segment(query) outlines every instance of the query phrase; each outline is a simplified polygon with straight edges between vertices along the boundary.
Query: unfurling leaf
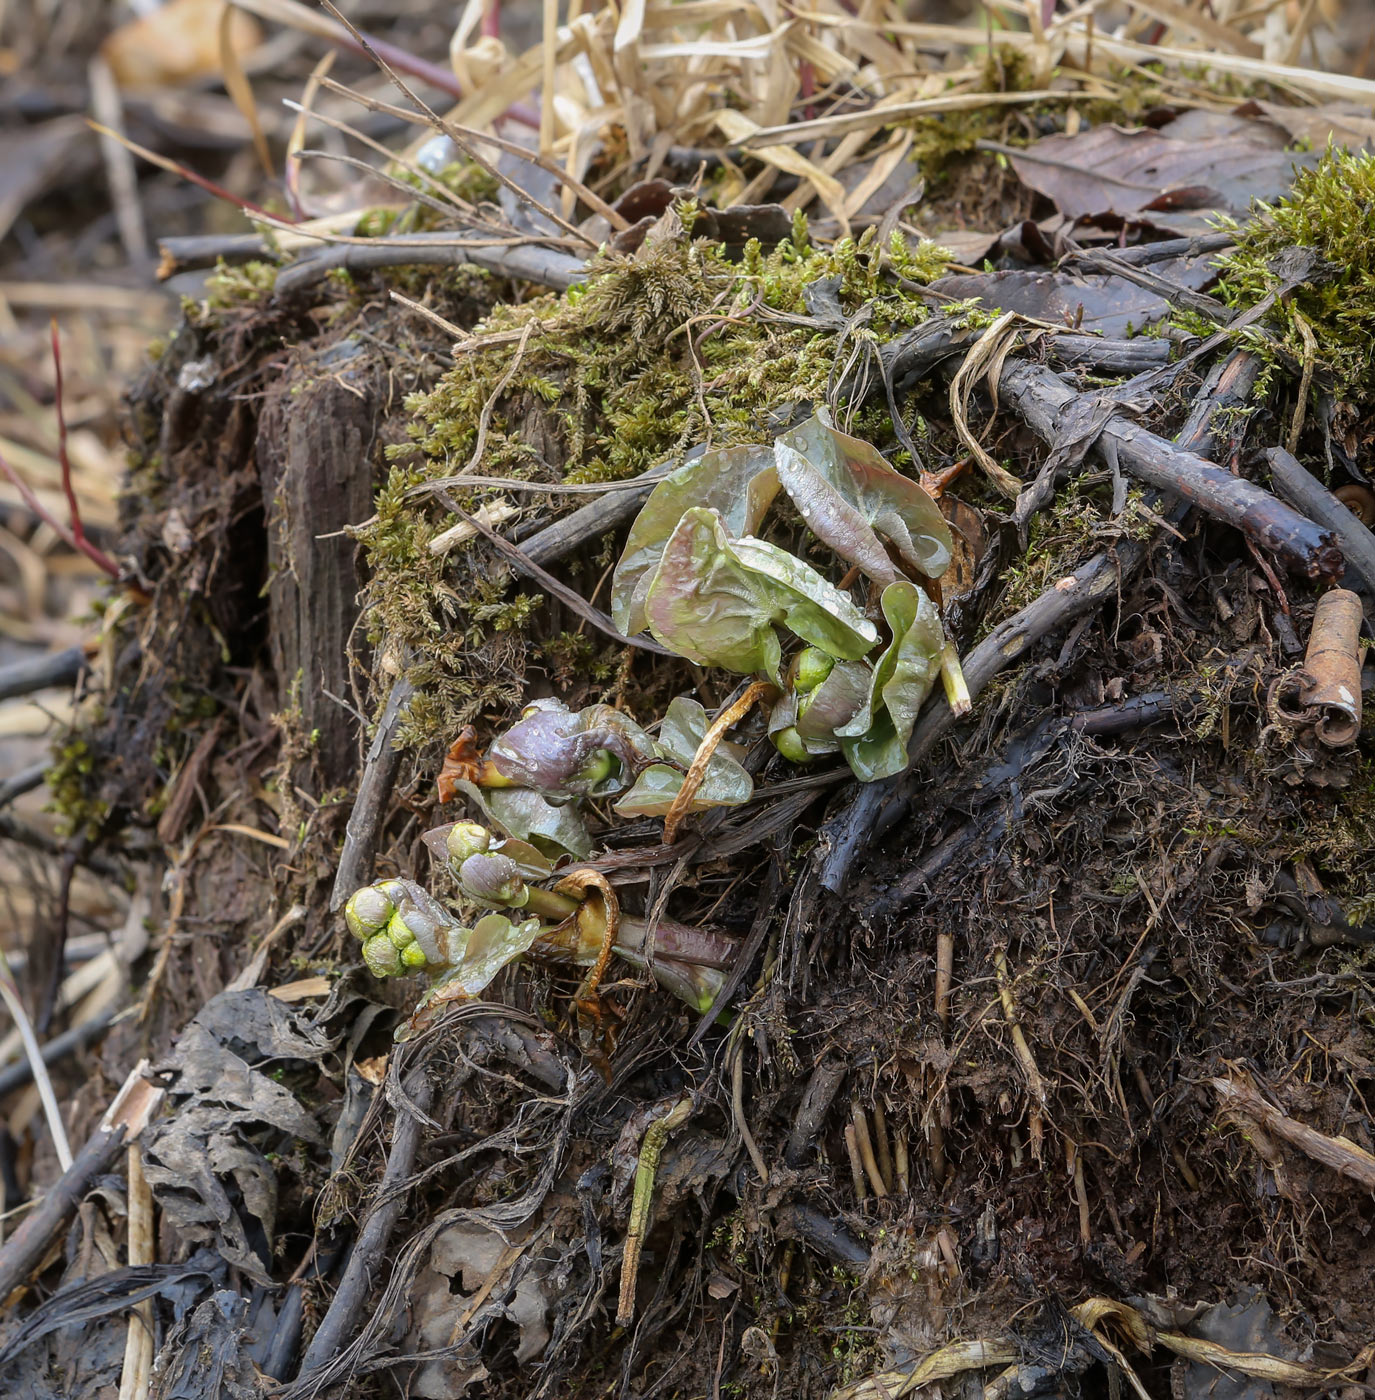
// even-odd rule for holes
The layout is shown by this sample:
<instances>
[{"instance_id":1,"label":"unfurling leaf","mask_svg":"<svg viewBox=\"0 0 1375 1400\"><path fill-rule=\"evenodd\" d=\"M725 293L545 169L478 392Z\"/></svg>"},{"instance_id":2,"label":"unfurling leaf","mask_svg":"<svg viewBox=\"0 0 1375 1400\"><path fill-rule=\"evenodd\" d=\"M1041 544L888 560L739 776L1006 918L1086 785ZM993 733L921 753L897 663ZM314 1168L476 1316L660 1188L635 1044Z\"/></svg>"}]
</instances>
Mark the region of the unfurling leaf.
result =
<instances>
[{"instance_id":1,"label":"unfurling leaf","mask_svg":"<svg viewBox=\"0 0 1375 1400\"><path fill-rule=\"evenodd\" d=\"M574 805L553 805L537 792L521 788L497 789L481 788L470 782L459 782L456 786L484 816L487 822L506 836L533 845L542 854L554 858L566 854L583 860L592 854L593 842L584 822Z\"/></svg>"},{"instance_id":2,"label":"unfurling leaf","mask_svg":"<svg viewBox=\"0 0 1375 1400\"><path fill-rule=\"evenodd\" d=\"M818 686L799 697L795 725L799 739L809 754L816 755L836 752L841 748L835 733L855 718L867 704L872 687L873 669L865 662L838 662Z\"/></svg>"},{"instance_id":3,"label":"unfurling leaf","mask_svg":"<svg viewBox=\"0 0 1375 1400\"><path fill-rule=\"evenodd\" d=\"M665 547L685 512L692 507L708 507L717 510L729 535L737 537L755 532L779 489L771 449L766 446L736 446L709 451L677 468L656 486L634 522L613 578L612 615L617 627L628 636L646 628L645 600Z\"/></svg>"},{"instance_id":4,"label":"unfurling leaf","mask_svg":"<svg viewBox=\"0 0 1375 1400\"><path fill-rule=\"evenodd\" d=\"M655 746L658 756L677 766L662 763L649 766L640 775L631 791L612 805L621 816L665 816L683 784L685 774L705 736L709 723L704 708L697 702L681 695L670 703ZM722 745L710 757L702 783L689 809L695 812L719 806L736 806L745 803L753 793L753 779L737 761L729 745Z\"/></svg>"},{"instance_id":5,"label":"unfurling leaf","mask_svg":"<svg viewBox=\"0 0 1375 1400\"><path fill-rule=\"evenodd\" d=\"M781 435L775 444L778 479L815 535L876 582L888 584L902 577L882 543L891 542L905 562L928 577L939 577L951 562L953 537L938 506L920 485L893 469L871 444L838 432L818 415Z\"/></svg>"},{"instance_id":6,"label":"unfurling leaf","mask_svg":"<svg viewBox=\"0 0 1375 1400\"><path fill-rule=\"evenodd\" d=\"M396 1031L398 1041L409 1038L425 1027L446 1002L475 1000L507 965L527 952L541 932L541 923L536 917L515 923L500 914L487 914L469 931L451 969L443 973L421 1000L408 1022Z\"/></svg>"},{"instance_id":7,"label":"unfurling leaf","mask_svg":"<svg viewBox=\"0 0 1375 1400\"><path fill-rule=\"evenodd\" d=\"M647 593L645 608L649 628L659 640L690 661L746 674L759 673L778 683L782 647L774 625L779 622L832 656L857 659L877 642L877 631L847 597L806 564L777 547L752 538L731 541L718 511L698 507L686 510L668 542Z\"/></svg>"},{"instance_id":8,"label":"unfurling leaf","mask_svg":"<svg viewBox=\"0 0 1375 1400\"><path fill-rule=\"evenodd\" d=\"M902 773L908 766L907 746L916 718L940 671L940 660L945 641L937 611L925 592L907 580L890 584L881 595L881 606L894 638L874 666L867 702L851 721L836 731L848 764L861 781L873 781Z\"/></svg>"},{"instance_id":9,"label":"unfurling leaf","mask_svg":"<svg viewBox=\"0 0 1375 1400\"><path fill-rule=\"evenodd\" d=\"M594 705L575 713L555 699L542 699L527 706L520 719L492 744L487 760L498 781L477 780L481 786L528 788L555 802L620 791L653 755L653 745L643 730L630 717L608 705Z\"/></svg>"}]
</instances>

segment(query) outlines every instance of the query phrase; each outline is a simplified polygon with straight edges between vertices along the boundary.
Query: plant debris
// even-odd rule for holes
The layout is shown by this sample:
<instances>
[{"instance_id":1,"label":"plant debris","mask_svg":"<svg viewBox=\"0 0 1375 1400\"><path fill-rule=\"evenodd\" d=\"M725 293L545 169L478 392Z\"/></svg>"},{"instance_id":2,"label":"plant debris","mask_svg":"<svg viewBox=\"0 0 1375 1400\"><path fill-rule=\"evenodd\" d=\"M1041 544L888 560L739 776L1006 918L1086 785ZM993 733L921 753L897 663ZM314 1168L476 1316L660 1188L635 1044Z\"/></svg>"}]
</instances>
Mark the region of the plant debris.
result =
<instances>
[{"instance_id":1,"label":"plant debris","mask_svg":"<svg viewBox=\"0 0 1375 1400\"><path fill-rule=\"evenodd\" d=\"M101 499L85 333L2 384L7 554L35 622L53 549L101 601L87 646L0 670L0 705L81 677L51 763L6 779L0 804L5 887L36 933L1 971L29 1053L0 1150L5 1212L25 1210L0 1248L0 1382L15 1394L329 1397L494 1395L993 1396L1357 1393L1373 1367L1375 747L1364 697L1375 568L1369 479L1375 85L1338 63L1303 68L1323 7L1152 5L1127 14L1003 6L965 27L833 0L781 19L766 6L466 7L437 65L433 32L408 10L372 36L344 15L255 0L223 16L183 0L129 22L85 55L115 238L136 264L149 204L181 315L127 394L127 492ZM51 176L6 155L0 214L25 243ZM159 191L231 191L240 230L177 222ZM30 103L36 148L70 164L82 150ZM169 92L196 104L198 141L168 139ZM11 805L46 782L61 827ZM219 162L212 116L243 158Z\"/></svg>"}]
</instances>

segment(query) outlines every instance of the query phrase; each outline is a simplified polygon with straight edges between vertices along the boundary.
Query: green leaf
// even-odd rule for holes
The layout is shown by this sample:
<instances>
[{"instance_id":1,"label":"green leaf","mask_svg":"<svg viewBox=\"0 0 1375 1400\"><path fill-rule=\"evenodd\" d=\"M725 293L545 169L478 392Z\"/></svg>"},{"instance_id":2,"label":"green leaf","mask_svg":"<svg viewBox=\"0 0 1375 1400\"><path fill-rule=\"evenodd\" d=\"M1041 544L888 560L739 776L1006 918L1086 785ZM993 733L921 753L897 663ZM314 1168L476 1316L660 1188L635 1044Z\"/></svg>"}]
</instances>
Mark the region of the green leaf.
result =
<instances>
[{"instance_id":1,"label":"green leaf","mask_svg":"<svg viewBox=\"0 0 1375 1400\"><path fill-rule=\"evenodd\" d=\"M679 765L654 764L641 773L632 790L612 806L622 816L665 816L684 781L684 770L690 765L710 726L704 708L697 702L681 695L671 702L662 723L656 748L661 756ZM722 743L711 756L703 780L688 810L696 812L719 806L738 806L749 800L753 790L752 778L734 757L733 746Z\"/></svg>"},{"instance_id":2,"label":"green leaf","mask_svg":"<svg viewBox=\"0 0 1375 1400\"><path fill-rule=\"evenodd\" d=\"M939 577L950 565L953 545L950 531L937 504L919 484L891 468L872 445L837 431L819 415L782 434L774 444L778 479L815 535L869 577L885 585L902 577L882 544L888 540L909 565L929 577Z\"/></svg>"},{"instance_id":3,"label":"green leaf","mask_svg":"<svg viewBox=\"0 0 1375 1400\"><path fill-rule=\"evenodd\" d=\"M628 636L646 628L645 599L666 545L686 510L701 506L717 510L729 535L736 537L755 532L779 489L770 447L749 445L716 449L678 467L655 487L633 524L613 578L612 615L617 627Z\"/></svg>"},{"instance_id":4,"label":"green leaf","mask_svg":"<svg viewBox=\"0 0 1375 1400\"><path fill-rule=\"evenodd\" d=\"M813 754L835 753L841 748L835 734L867 706L872 687L873 671L867 663L843 661L837 663L816 689L798 699L795 727L806 749Z\"/></svg>"},{"instance_id":5,"label":"green leaf","mask_svg":"<svg viewBox=\"0 0 1375 1400\"><path fill-rule=\"evenodd\" d=\"M485 789L463 779L456 785L483 815L489 825L515 840L530 843L547 856L571 855L583 860L591 855L594 844L583 820L574 805L554 806L533 790L517 788L503 789Z\"/></svg>"},{"instance_id":6,"label":"green leaf","mask_svg":"<svg viewBox=\"0 0 1375 1400\"><path fill-rule=\"evenodd\" d=\"M885 587L880 602L894 639L874 666L867 702L849 723L835 730L848 763L860 781L873 781L901 773L908 767L907 746L918 713L939 674L944 635L936 609L925 592L906 579Z\"/></svg>"},{"instance_id":7,"label":"green leaf","mask_svg":"<svg viewBox=\"0 0 1375 1400\"><path fill-rule=\"evenodd\" d=\"M544 698L527 705L520 718L493 742L488 756L492 766L506 783L535 790L554 802L621 792L642 763L653 756L652 744L644 730L627 715L609 705L596 704L574 713L557 699Z\"/></svg>"},{"instance_id":8,"label":"green leaf","mask_svg":"<svg viewBox=\"0 0 1375 1400\"><path fill-rule=\"evenodd\" d=\"M764 586L776 604L775 618L804 640L837 659L856 660L865 655L878 641L878 631L844 592L829 583L821 574L788 552L768 542L748 537L733 542L736 558L759 578L767 581Z\"/></svg>"},{"instance_id":9,"label":"green leaf","mask_svg":"<svg viewBox=\"0 0 1375 1400\"><path fill-rule=\"evenodd\" d=\"M834 656L853 659L873 648L878 632L847 597L802 561L773 545L751 538L731 541L716 510L698 507L687 510L669 540L646 597L646 614L651 632L662 642L690 661L746 674L758 673L778 682L782 647L773 624L781 622L806 640Z\"/></svg>"}]
</instances>

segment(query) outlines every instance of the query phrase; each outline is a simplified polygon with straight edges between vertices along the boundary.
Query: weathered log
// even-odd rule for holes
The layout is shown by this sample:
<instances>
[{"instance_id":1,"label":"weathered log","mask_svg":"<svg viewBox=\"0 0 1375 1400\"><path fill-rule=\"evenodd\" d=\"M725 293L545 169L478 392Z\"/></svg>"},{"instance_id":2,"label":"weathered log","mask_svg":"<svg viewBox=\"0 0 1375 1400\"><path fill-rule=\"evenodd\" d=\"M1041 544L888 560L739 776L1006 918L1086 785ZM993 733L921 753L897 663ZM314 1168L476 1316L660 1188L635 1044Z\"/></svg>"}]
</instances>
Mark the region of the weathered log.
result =
<instances>
[{"instance_id":1,"label":"weathered log","mask_svg":"<svg viewBox=\"0 0 1375 1400\"><path fill-rule=\"evenodd\" d=\"M357 720L342 701L349 688L349 645L358 616L356 544L341 531L371 514L373 499L373 454L385 374L356 342L344 341L300 361L272 387L258 424L257 456L268 523L270 641L285 705L296 691L303 730L312 735L311 760L318 772L319 792L351 780L357 765Z\"/></svg>"}]
</instances>

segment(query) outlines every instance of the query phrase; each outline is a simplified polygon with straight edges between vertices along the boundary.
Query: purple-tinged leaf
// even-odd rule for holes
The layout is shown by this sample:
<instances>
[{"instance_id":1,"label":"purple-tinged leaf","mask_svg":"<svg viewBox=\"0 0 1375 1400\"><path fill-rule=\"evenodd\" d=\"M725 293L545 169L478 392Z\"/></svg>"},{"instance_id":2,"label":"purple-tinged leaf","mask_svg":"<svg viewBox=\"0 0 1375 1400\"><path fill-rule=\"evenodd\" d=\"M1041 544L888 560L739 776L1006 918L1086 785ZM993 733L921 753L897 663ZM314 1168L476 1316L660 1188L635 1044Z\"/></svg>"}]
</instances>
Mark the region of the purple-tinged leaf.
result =
<instances>
[{"instance_id":1,"label":"purple-tinged leaf","mask_svg":"<svg viewBox=\"0 0 1375 1400\"><path fill-rule=\"evenodd\" d=\"M634 522L613 578L612 615L617 627L628 636L646 628L645 600L666 544L687 509L698 506L717 510L730 537L737 537L755 532L779 489L770 446L743 445L712 450L678 467L656 486Z\"/></svg>"},{"instance_id":2,"label":"purple-tinged leaf","mask_svg":"<svg viewBox=\"0 0 1375 1400\"><path fill-rule=\"evenodd\" d=\"M839 432L818 415L781 435L774 445L778 478L813 533L845 559L877 582L888 584L902 576L883 546L887 540L910 566L929 577L939 577L951 563L953 544L950 531L937 504L920 485L893 469L872 445Z\"/></svg>"}]
</instances>

